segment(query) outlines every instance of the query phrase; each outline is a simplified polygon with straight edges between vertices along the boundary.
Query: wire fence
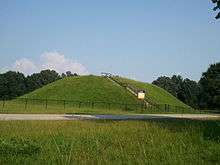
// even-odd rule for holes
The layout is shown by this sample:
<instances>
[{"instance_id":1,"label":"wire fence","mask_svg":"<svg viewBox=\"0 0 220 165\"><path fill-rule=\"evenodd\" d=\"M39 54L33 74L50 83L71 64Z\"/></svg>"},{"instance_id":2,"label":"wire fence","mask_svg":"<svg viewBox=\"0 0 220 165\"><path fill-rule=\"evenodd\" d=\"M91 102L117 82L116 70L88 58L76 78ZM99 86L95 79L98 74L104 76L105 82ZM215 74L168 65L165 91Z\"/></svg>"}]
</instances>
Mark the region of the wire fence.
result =
<instances>
[{"instance_id":1,"label":"wire fence","mask_svg":"<svg viewBox=\"0 0 220 165\"><path fill-rule=\"evenodd\" d=\"M16 98L18 99L10 100L11 101L2 100L0 101L1 111L6 113L12 111L16 111L22 110L26 112L33 110L33 108L37 112L51 110L55 112L57 111L55 110L62 110L62 112L67 113L71 112L71 110L76 109L81 109L85 108L90 109L103 109L103 111L114 110L121 109L119 110L128 111L135 111L147 113L153 112L157 113L201 113L201 112L193 109L184 107L171 105L167 104L163 104L147 105L143 102L136 104L113 102L93 101L67 100L49 99L23 98Z\"/></svg>"}]
</instances>

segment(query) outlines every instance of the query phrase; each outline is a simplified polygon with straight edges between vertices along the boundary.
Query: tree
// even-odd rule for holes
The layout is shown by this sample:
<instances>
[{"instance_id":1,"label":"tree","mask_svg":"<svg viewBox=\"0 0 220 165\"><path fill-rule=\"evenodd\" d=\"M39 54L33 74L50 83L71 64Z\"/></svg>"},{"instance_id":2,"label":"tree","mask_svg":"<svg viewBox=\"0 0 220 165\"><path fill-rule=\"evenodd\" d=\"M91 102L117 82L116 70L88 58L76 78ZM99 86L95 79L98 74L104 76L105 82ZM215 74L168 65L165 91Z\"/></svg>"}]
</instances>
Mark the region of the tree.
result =
<instances>
[{"instance_id":1,"label":"tree","mask_svg":"<svg viewBox=\"0 0 220 165\"><path fill-rule=\"evenodd\" d=\"M175 84L174 89L176 94L175 97L177 97L178 99L178 97L182 91L181 89L182 89L183 78L179 75L173 75L171 79L174 84Z\"/></svg>"},{"instance_id":2,"label":"tree","mask_svg":"<svg viewBox=\"0 0 220 165\"><path fill-rule=\"evenodd\" d=\"M197 108L199 104L198 105L198 100L200 93L200 88L198 83L189 79L184 79L179 75L174 75L171 77L172 78L163 76L158 78L157 80L153 81L153 85L154 84L164 89L180 100L189 105L195 108Z\"/></svg>"},{"instance_id":3,"label":"tree","mask_svg":"<svg viewBox=\"0 0 220 165\"><path fill-rule=\"evenodd\" d=\"M177 97L177 86L174 81L170 78L165 76L162 76L160 77L156 80L151 83L155 85L156 85L164 89L170 93L174 96Z\"/></svg>"},{"instance_id":4,"label":"tree","mask_svg":"<svg viewBox=\"0 0 220 165\"><path fill-rule=\"evenodd\" d=\"M74 75L70 72L72 71L67 71L66 74L67 77L70 77Z\"/></svg>"},{"instance_id":5,"label":"tree","mask_svg":"<svg viewBox=\"0 0 220 165\"><path fill-rule=\"evenodd\" d=\"M57 72L53 70L43 70L39 73L35 73L29 76L25 77L24 74L17 72L11 71L5 72L7 73L0 74L0 99L12 99L14 98L25 94L41 87L57 80L61 78Z\"/></svg>"},{"instance_id":6,"label":"tree","mask_svg":"<svg viewBox=\"0 0 220 165\"><path fill-rule=\"evenodd\" d=\"M79 76L78 75L77 73L72 74L71 71L67 71L66 74L67 77Z\"/></svg>"},{"instance_id":7,"label":"tree","mask_svg":"<svg viewBox=\"0 0 220 165\"><path fill-rule=\"evenodd\" d=\"M21 95L25 94L27 90L25 82L25 77L22 73L11 71L9 71L3 74L0 74L0 99L11 99Z\"/></svg>"},{"instance_id":8,"label":"tree","mask_svg":"<svg viewBox=\"0 0 220 165\"><path fill-rule=\"evenodd\" d=\"M179 99L188 105L193 106L191 107L198 108L199 106L199 101L200 91L200 87L198 83L187 78L185 79L181 82L180 89L177 93L178 93L178 99Z\"/></svg>"},{"instance_id":9,"label":"tree","mask_svg":"<svg viewBox=\"0 0 220 165\"><path fill-rule=\"evenodd\" d=\"M40 73L41 78L43 86L44 85L45 85L53 82L60 79L61 78L57 72L53 70L48 70L50 69L46 70L42 70Z\"/></svg>"},{"instance_id":10,"label":"tree","mask_svg":"<svg viewBox=\"0 0 220 165\"><path fill-rule=\"evenodd\" d=\"M27 88L29 92L39 88L43 86L53 82L60 79L61 78L57 72L53 70L43 70L39 73L35 73L29 76L28 75L26 80Z\"/></svg>"},{"instance_id":11,"label":"tree","mask_svg":"<svg viewBox=\"0 0 220 165\"><path fill-rule=\"evenodd\" d=\"M66 77L66 74L64 73L62 73L61 77L64 78Z\"/></svg>"},{"instance_id":12,"label":"tree","mask_svg":"<svg viewBox=\"0 0 220 165\"><path fill-rule=\"evenodd\" d=\"M76 73L72 74L71 71L67 71L66 74L64 73L61 74L61 78L70 77L78 76L78 74Z\"/></svg>"},{"instance_id":13,"label":"tree","mask_svg":"<svg viewBox=\"0 0 220 165\"><path fill-rule=\"evenodd\" d=\"M215 64L210 65L210 66L207 71L203 73L201 78L199 82L202 91L201 93L200 106L204 108L217 109L219 109L220 107L220 62Z\"/></svg>"},{"instance_id":14,"label":"tree","mask_svg":"<svg viewBox=\"0 0 220 165\"><path fill-rule=\"evenodd\" d=\"M215 11L220 10L220 0L212 0L213 3L217 5L212 9ZM214 18L219 19L220 17L220 12L218 12L217 16Z\"/></svg>"},{"instance_id":15,"label":"tree","mask_svg":"<svg viewBox=\"0 0 220 165\"><path fill-rule=\"evenodd\" d=\"M42 83L40 79L40 74L39 73L35 73L29 76L27 76L26 80L26 84L28 92L34 91L34 90L39 88L42 87Z\"/></svg>"}]
</instances>

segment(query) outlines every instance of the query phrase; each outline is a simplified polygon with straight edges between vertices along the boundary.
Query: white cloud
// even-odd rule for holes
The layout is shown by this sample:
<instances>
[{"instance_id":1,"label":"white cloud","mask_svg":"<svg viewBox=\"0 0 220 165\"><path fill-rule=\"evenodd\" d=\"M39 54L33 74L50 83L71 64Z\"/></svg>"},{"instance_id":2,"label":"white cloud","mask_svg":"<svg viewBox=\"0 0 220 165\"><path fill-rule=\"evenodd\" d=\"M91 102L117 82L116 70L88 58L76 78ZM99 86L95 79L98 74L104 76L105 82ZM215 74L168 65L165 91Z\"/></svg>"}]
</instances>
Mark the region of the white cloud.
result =
<instances>
[{"instance_id":1,"label":"white cloud","mask_svg":"<svg viewBox=\"0 0 220 165\"><path fill-rule=\"evenodd\" d=\"M77 73L81 75L86 74L88 74L88 72L87 70L82 64L75 61L71 59L65 58L65 56L64 55L57 52L47 52L42 55L42 60L45 62L42 65L42 69L51 69L55 70L60 73L65 73L67 71L71 71L73 73Z\"/></svg>"},{"instance_id":2,"label":"white cloud","mask_svg":"<svg viewBox=\"0 0 220 165\"><path fill-rule=\"evenodd\" d=\"M71 71L72 73L76 73L82 75L88 74L88 72L85 66L71 59L66 58L64 55L57 52L46 52L41 55L39 62L34 62L26 58L21 58L23 59L16 60L12 68L13 68L13 70L19 71L27 75L35 72L39 72L40 70L49 69L54 70L61 74L61 73L65 73L67 71Z\"/></svg>"},{"instance_id":3,"label":"white cloud","mask_svg":"<svg viewBox=\"0 0 220 165\"><path fill-rule=\"evenodd\" d=\"M30 60L25 58L21 58L23 59L16 60L13 66L13 70L15 70L26 74L27 75L32 73L38 71L38 67Z\"/></svg>"}]
</instances>

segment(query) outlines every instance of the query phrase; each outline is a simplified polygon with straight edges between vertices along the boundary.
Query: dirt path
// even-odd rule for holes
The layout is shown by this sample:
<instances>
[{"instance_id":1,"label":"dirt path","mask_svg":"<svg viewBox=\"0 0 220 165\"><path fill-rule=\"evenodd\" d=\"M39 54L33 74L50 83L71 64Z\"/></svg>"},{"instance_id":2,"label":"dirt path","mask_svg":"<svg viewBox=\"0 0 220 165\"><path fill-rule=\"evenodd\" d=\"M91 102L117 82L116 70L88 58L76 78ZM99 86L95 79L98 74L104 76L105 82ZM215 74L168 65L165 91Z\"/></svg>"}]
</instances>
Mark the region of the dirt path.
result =
<instances>
[{"instance_id":1,"label":"dirt path","mask_svg":"<svg viewBox=\"0 0 220 165\"><path fill-rule=\"evenodd\" d=\"M205 120L220 120L220 114L172 114L145 114L125 115L86 115L66 114L0 114L0 120L48 120L139 120L166 119L166 120L171 119L186 119Z\"/></svg>"}]
</instances>

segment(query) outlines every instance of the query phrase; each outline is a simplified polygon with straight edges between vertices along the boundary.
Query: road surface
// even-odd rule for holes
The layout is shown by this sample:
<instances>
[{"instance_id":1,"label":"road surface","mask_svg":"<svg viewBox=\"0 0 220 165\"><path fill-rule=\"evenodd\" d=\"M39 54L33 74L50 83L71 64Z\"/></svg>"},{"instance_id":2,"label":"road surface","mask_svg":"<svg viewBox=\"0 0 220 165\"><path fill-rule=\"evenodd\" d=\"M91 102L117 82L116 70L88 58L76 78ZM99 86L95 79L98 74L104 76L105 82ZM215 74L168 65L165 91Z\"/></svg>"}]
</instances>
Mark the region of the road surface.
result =
<instances>
[{"instance_id":1,"label":"road surface","mask_svg":"<svg viewBox=\"0 0 220 165\"><path fill-rule=\"evenodd\" d=\"M88 115L68 114L0 114L0 119L1 121L6 120L143 120L162 119L184 119L203 120L220 120L220 114L144 114L124 115Z\"/></svg>"}]
</instances>

